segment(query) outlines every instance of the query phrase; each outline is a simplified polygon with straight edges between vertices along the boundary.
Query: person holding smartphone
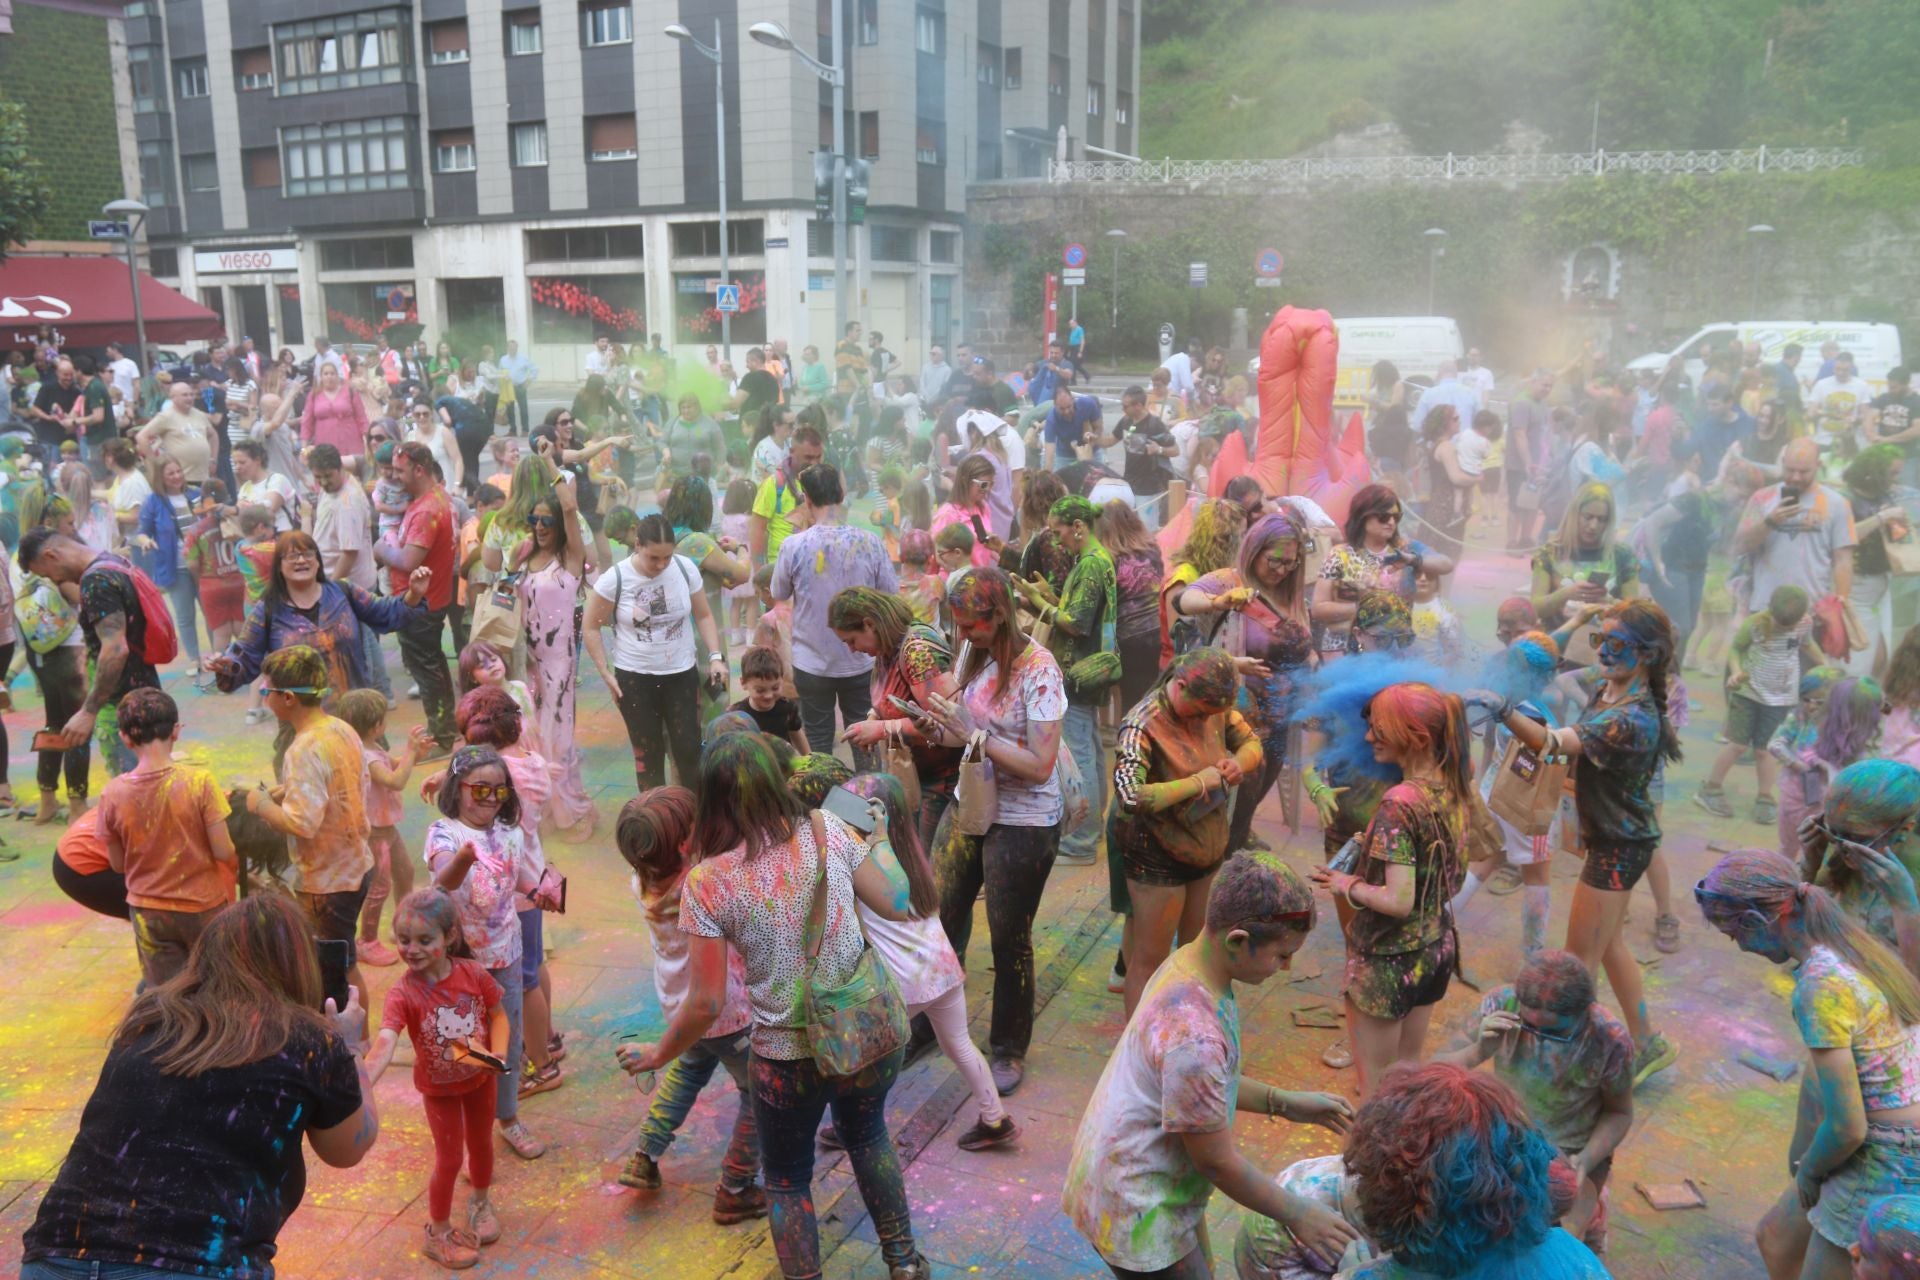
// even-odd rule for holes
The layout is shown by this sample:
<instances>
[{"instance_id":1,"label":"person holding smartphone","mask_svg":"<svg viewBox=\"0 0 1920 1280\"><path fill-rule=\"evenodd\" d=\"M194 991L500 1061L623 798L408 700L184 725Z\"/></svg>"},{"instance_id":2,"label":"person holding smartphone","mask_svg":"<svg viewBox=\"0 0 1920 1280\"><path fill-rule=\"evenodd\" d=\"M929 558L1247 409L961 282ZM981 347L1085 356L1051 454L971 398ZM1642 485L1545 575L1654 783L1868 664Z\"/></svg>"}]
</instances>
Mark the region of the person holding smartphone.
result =
<instances>
[{"instance_id":1,"label":"person holding smartphone","mask_svg":"<svg viewBox=\"0 0 1920 1280\"><path fill-rule=\"evenodd\" d=\"M947 500L934 514L930 531L936 537L950 525L965 524L973 531L975 539L971 559L972 565L982 567L998 564L1005 542L990 532L992 518L988 500L996 477L992 461L982 454L971 454L960 461L954 470Z\"/></svg>"},{"instance_id":2,"label":"person holding smartphone","mask_svg":"<svg viewBox=\"0 0 1920 1280\"><path fill-rule=\"evenodd\" d=\"M1329 552L1315 586L1310 615L1319 630L1322 657L1355 651L1355 624L1361 600L1372 592L1387 591L1403 599L1411 610L1418 575L1423 572L1437 577L1453 573L1455 560L1404 534L1404 512L1398 495L1387 485L1373 484L1364 487L1353 496L1343 530L1345 541Z\"/></svg>"},{"instance_id":3,"label":"person holding smartphone","mask_svg":"<svg viewBox=\"0 0 1920 1280\"><path fill-rule=\"evenodd\" d=\"M1544 631L1561 627L1574 606L1606 603L1639 595L1639 557L1625 541L1616 540L1617 506L1611 488L1598 482L1583 485L1574 496L1558 529L1533 557L1531 599Z\"/></svg>"}]
</instances>

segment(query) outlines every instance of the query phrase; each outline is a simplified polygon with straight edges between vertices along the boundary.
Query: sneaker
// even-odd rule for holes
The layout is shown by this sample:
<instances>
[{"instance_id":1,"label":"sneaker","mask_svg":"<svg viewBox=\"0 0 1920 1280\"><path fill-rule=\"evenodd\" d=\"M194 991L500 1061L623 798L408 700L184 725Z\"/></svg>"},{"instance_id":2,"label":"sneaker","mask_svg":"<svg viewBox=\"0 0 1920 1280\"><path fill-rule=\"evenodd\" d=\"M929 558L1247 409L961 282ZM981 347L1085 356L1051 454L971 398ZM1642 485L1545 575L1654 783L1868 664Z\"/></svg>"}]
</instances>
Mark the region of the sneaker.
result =
<instances>
[{"instance_id":1,"label":"sneaker","mask_svg":"<svg viewBox=\"0 0 1920 1280\"><path fill-rule=\"evenodd\" d=\"M1011 1095L1019 1088L1024 1079L1024 1063L1023 1059L997 1057L991 1062L990 1071L998 1094L1003 1097Z\"/></svg>"},{"instance_id":2,"label":"sneaker","mask_svg":"<svg viewBox=\"0 0 1920 1280\"><path fill-rule=\"evenodd\" d=\"M1655 927L1655 945L1657 950L1665 954L1673 954L1681 950L1680 933L1680 924L1677 917L1670 915L1661 915L1656 918Z\"/></svg>"},{"instance_id":3,"label":"sneaker","mask_svg":"<svg viewBox=\"0 0 1920 1280\"><path fill-rule=\"evenodd\" d=\"M1010 1116L1004 1116L997 1124L990 1125L983 1120L979 1120L959 1137L958 1145L963 1151L978 1151L1007 1144L1019 1135L1020 1130Z\"/></svg>"},{"instance_id":4,"label":"sneaker","mask_svg":"<svg viewBox=\"0 0 1920 1280\"><path fill-rule=\"evenodd\" d=\"M722 1225L730 1225L767 1216L769 1210L766 1192L758 1184L751 1184L737 1191L722 1184L716 1188L712 1212L713 1222Z\"/></svg>"},{"instance_id":5,"label":"sneaker","mask_svg":"<svg viewBox=\"0 0 1920 1280\"><path fill-rule=\"evenodd\" d=\"M1776 801L1771 797L1758 797L1755 802L1750 814L1750 821L1757 824L1771 826L1776 824L1778 815Z\"/></svg>"},{"instance_id":6,"label":"sneaker","mask_svg":"<svg viewBox=\"0 0 1920 1280\"><path fill-rule=\"evenodd\" d=\"M565 1083L559 1064L551 1062L543 1069L537 1069L529 1059L518 1088L518 1097L522 1099L560 1088Z\"/></svg>"},{"instance_id":7,"label":"sneaker","mask_svg":"<svg viewBox=\"0 0 1920 1280\"><path fill-rule=\"evenodd\" d=\"M361 963L376 967L390 967L399 963L399 955L393 948L376 939L358 941L355 945L356 959Z\"/></svg>"},{"instance_id":8,"label":"sneaker","mask_svg":"<svg viewBox=\"0 0 1920 1280\"><path fill-rule=\"evenodd\" d=\"M1671 1066L1677 1058L1677 1050L1660 1033L1653 1033L1637 1050L1634 1061L1633 1083L1636 1088L1654 1074Z\"/></svg>"},{"instance_id":9,"label":"sneaker","mask_svg":"<svg viewBox=\"0 0 1920 1280\"><path fill-rule=\"evenodd\" d=\"M635 1150L616 1180L622 1185L637 1190L659 1190L662 1185L662 1179L656 1161L643 1150Z\"/></svg>"},{"instance_id":10,"label":"sneaker","mask_svg":"<svg viewBox=\"0 0 1920 1280\"><path fill-rule=\"evenodd\" d=\"M1520 889L1524 881L1519 868L1509 864L1505 864L1495 871L1487 881L1485 886L1488 892L1495 896L1508 896Z\"/></svg>"},{"instance_id":11,"label":"sneaker","mask_svg":"<svg viewBox=\"0 0 1920 1280\"><path fill-rule=\"evenodd\" d=\"M501 1233L500 1223L489 1200L475 1200L469 1207L469 1228L478 1241L480 1245L491 1245L499 1240Z\"/></svg>"},{"instance_id":12,"label":"sneaker","mask_svg":"<svg viewBox=\"0 0 1920 1280\"><path fill-rule=\"evenodd\" d=\"M407 694L408 698L414 700L420 700L422 696L419 684L414 684L409 687Z\"/></svg>"},{"instance_id":13,"label":"sneaker","mask_svg":"<svg viewBox=\"0 0 1920 1280\"><path fill-rule=\"evenodd\" d=\"M522 1121L516 1119L499 1130L502 1138L516 1155L525 1160L538 1159L546 1153L546 1145L528 1130Z\"/></svg>"},{"instance_id":14,"label":"sneaker","mask_svg":"<svg viewBox=\"0 0 1920 1280\"><path fill-rule=\"evenodd\" d=\"M1709 789L1704 787L1694 793L1692 799L1695 804L1715 816L1727 819L1735 817L1733 811L1722 790L1718 788Z\"/></svg>"},{"instance_id":15,"label":"sneaker","mask_svg":"<svg viewBox=\"0 0 1920 1280\"><path fill-rule=\"evenodd\" d=\"M1107 989L1110 993L1119 994L1124 994L1126 982L1125 962L1123 954L1117 951L1107 982Z\"/></svg>"},{"instance_id":16,"label":"sneaker","mask_svg":"<svg viewBox=\"0 0 1920 1280\"><path fill-rule=\"evenodd\" d=\"M1331 1043L1321 1056L1322 1063L1332 1069L1344 1069L1353 1066L1353 1057L1350 1045L1344 1037Z\"/></svg>"},{"instance_id":17,"label":"sneaker","mask_svg":"<svg viewBox=\"0 0 1920 1280\"><path fill-rule=\"evenodd\" d=\"M249 726L257 725L270 717L270 713L260 708L250 708L243 716L244 723Z\"/></svg>"},{"instance_id":18,"label":"sneaker","mask_svg":"<svg viewBox=\"0 0 1920 1280\"><path fill-rule=\"evenodd\" d=\"M455 1270L473 1268L480 1260L479 1243L473 1233L463 1228L450 1226L445 1231L437 1232L429 1225L426 1235L425 1256L447 1268Z\"/></svg>"},{"instance_id":19,"label":"sneaker","mask_svg":"<svg viewBox=\"0 0 1920 1280\"><path fill-rule=\"evenodd\" d=\"M932 1274L931 1265L924 1256L916 1253L913 1259L905 1264L889 1267L889 1280L931 1280Z\"/></svg>"}]
</instances>

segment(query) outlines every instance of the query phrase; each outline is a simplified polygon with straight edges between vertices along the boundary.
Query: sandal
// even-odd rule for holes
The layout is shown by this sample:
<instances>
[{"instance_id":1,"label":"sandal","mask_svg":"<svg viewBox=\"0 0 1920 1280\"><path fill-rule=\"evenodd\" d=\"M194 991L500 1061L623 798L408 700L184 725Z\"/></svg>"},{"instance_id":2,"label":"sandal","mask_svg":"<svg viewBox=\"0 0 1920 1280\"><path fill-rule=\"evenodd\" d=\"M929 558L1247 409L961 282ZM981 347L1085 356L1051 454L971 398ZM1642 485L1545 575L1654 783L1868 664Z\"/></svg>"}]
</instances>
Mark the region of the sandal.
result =
<instances>
[{"instance_id":1,"label":"sandal","mask_svg":"<svg viewBox=\"0 0 1920 1280\"><path fill-rule=\"evenodd\" d=\"M567 1051L565 1047L562 1033L555 1031L550 1035L547 1045L549 1061L555 1063L562 1061L566 1057Z\"/></svg>"},{"instance_id":2,"label":"sandal","mask_svg":"<svg viewBox=\"0 0 1920 1280\"><path fill-rule=\"evenodd\" d=\"M1353 1057L1350 1045L1346 1039L1338 1039L1328 1046L1321 1056L1323 1064L1334 1069L1345 1069L1353 1066Z\"/></svg>"},{"instance_id":3,"label":"sandal","mask_svg":"<svg viewBox=\"0 0 1920 1280\"><path fill-rule=\"evenodd\" d=\"M518 1097L522 1099L557 1089L565 1083L558 1063L551 1062L544 1068L535 1069L530 1060L518 1086Z\"/></svg>"}]
</instances>

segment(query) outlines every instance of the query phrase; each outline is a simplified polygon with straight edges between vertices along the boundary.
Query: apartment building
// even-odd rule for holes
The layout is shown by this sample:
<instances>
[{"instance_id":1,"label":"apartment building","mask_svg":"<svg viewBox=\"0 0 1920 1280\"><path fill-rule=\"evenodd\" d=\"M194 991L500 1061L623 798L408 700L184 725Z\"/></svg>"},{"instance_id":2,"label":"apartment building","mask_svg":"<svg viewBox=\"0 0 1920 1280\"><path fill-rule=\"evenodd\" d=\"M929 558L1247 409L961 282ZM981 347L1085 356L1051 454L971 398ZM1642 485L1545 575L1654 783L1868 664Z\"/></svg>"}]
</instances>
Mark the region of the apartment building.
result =
<instances>
[{"instance_id":1,"label":"apartment building","mask_svg":"<svg viewBox=\"0 0 1920 1280\"><path fill-rule=\"evenodd\" d=\"M568 377L598 334L626 344L659 332L672 348L698 350L720 338L712 288L720 272L715 64L662 30L673 22L723 49L730 277L742 286L742 310L731 323L735 348L776 336L830 348L835 308L831 218L815 205L814 152L831 148L831 90L795 54L747 38L754 22L776 21L828 62L833 12L845 23L848 152L872 163L865 221L848 229L853 314L914 363L931 343L957 341L965 184L1040 173L1063 126L1073 145L1132 150L1139 62L1137 0L130 0L124 57L154 274L223 314L231 332L270 347L304 347L323 330L336 341L367 341L388 326L419 324L431 341L450 334L467 347L515 336L551 376Z\"/></svg>"}]
</instances>

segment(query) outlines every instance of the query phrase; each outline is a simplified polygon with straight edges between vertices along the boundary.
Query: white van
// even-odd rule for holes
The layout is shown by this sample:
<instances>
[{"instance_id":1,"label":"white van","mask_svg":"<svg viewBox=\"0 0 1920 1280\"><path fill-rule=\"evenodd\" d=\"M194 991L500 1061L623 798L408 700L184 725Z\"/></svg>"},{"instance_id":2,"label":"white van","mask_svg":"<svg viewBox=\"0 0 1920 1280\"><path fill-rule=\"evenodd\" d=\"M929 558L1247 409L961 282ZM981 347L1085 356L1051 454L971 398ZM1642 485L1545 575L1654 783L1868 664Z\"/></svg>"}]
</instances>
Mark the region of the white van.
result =
<instances>
[{"instance_id":1,"label":"white van","mask_svg":"<svg viewBox=\"0 0 1920 1280\"><path fill-rule=\"evenodd\" d=\"M1819 348L1829 340L1853 355L1859 375L1878 392L1885 389L1887 371L1903 363L1899 329L1894 325L1862 322L1752 321L1748 322L1722 322L1706 325L1671 353L1652 353L1636 358L1626 367L1634 373L1644 369L1663 370L1676 355L1683 357L1688 375L1697 386L1705 366L1699 350L1709 342L1719 346L1735 335L1742 343L1759 342L1764 363L1776 363L1786 345L1797 342L1805 351L1796 372L1804 387L1810 388L1821 363Z\"/></svg>"},{"instance_id":2,"label":"white van","mask_svg":"<svg viewBox=\"0 0 1920 1280\"><path fill-rule=\"evenodd\" d=\"M1430 386L1440 365L1447 362L1461 363L1466 350L1458 325L1451 317L1393 317L1335 318L1339 344L1333 406L1346 410L1364 407L1374 365L1383 359L1392 362L1404 380L1418 387ZM1249 362L1249 377L1257 383L1260 361L1257 355Z\"/></svg>"}]
</instances>

